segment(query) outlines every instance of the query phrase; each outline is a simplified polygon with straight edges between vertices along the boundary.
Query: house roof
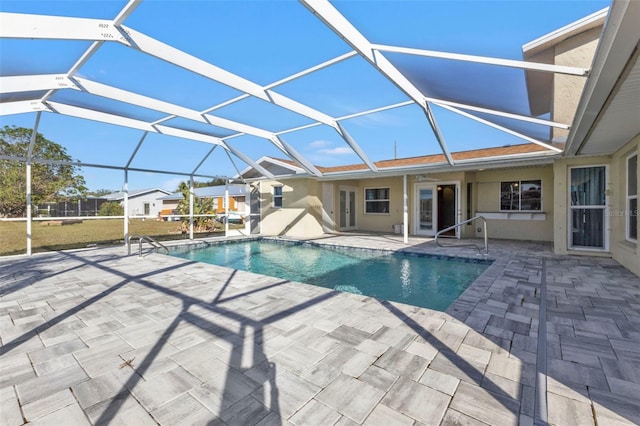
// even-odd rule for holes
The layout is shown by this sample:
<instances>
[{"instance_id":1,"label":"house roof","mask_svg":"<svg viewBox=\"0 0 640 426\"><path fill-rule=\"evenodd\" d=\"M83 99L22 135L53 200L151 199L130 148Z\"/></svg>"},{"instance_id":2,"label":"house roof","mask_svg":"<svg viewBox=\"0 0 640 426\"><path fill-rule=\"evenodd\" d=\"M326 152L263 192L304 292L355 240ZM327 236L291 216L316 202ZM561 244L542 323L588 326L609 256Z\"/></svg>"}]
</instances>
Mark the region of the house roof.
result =
<instances>
[{"instance_id":1,"label":"house roof","mask_svg":"<svg viewBox=\"0 0 640 426\"><path fill-rule=\"evenodd\" d=\"M156 192L160 192L166 194L170 194L170 192L160 188L150 188L152 189L130 190L128 192L128 198L133 198L142 196ZM118 192L116 192L102 196L101 198L112 201L119 201L124 199L125 194L122 190Z\"/></svg>"},{"instance_id":2,"label":"house roof","mask_svg":"<svg viewBox=\"0 0 640 426\"><path fill-rule=\"evenodd\" d=\"M488 148L456 152L452 153L452 156L455 161L479 161L488 159L499 158L507 159L512 158L521 158L525 155L545 154L549 151L536 144L519 144L500 147ZM418 172L421 167L426 167L436 165L447 165L445 156L441 154L421 156L386 160L375 162L376 167L381 171L392 169L413 168ZM365 171L369 168L364 164L352 164L352 165L332 167L315 166L322 172L327 175L357 171ZM271 158L266 160L271 160L281 163L289 164L292 168L296 166L295 162L287 159L277 158ZM263 166L268 168L268 161L264 161Z\"/></svg>"}]
</instances>

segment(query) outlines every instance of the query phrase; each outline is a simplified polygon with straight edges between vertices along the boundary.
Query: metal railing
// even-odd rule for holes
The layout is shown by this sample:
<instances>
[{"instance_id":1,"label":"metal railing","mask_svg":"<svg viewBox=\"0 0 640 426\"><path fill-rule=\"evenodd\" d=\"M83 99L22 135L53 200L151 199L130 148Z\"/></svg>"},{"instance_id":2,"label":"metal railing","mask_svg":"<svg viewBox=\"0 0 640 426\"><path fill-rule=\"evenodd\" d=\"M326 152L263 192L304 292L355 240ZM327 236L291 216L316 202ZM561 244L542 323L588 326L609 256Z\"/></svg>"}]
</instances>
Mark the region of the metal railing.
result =
<instances>
[{"instance_id":1,"label":"metal railing","mask_svg":"<svg viewBox=\"0 0 640 426\"><path fill-rule=\"evenodd\" d=\"M153 238L149 236L143 235L131 234L127 239L128 255L131 255L131 241L137 238L138 240L139 252L138 256L142 258L142 243L146 241L154 248L157 253L159 249L164 249L168 255L169 249L164 245Z\"/></svg>"},{"instance_id":2,"label":"metal railing","mask_svg":"<svg viewBox=\"0 0 640 426\"><path fill-rule=\"evenodd\" d=\"M438 240L439 236L444 233L455 229L461 226L476 220L481 220L483 223L484 245L484 254L488 254L488 242L487 227L487 223L486 219L482 216L476 216L474 217L441 230L436 233L435 238L435 244L439 247L447 247L440 244ZM475 247L478 251L478 253L482 253L481 249L478 245L473 243L468 244L456 245L452 247Z\"/></svg>"}]
</instances>

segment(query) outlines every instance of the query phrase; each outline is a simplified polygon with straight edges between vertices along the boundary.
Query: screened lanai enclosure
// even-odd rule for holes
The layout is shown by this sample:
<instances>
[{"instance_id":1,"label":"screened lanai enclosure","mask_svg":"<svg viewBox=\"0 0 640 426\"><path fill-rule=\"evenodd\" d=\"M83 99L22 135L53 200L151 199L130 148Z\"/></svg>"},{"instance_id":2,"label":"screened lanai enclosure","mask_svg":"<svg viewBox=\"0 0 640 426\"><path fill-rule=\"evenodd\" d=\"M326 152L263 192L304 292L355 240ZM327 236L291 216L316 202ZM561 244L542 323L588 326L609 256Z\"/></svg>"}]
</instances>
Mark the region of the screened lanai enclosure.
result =
<instances>
[{"instance_id":1,"label":"screened lanai enclosure","mask_svg":"<svg viewBox=\"0 0 640 426\"><path fill-rule=\"evenodd\" d=\"M579 19L584 24L601 25L607 15L607 1L565 2L426 1L422 2L332 2L321 0L247 2L243 1L3 1L0 5L0 125L33 129L29 148L20 156L0 151L0 161L25 163L26 214L27 253L31 253L31 222L36 219L30 202L32 165L57 163L38 155L35 134L40 133L64 147L92 189L109 188L124 192L125 207L130 189L161 187L173 191L180 180L190 182L190 231L193 238L193 181L225 177L236 183L249 183L243 174L248 168L258 172L258 179L275 177L259 160L268 157L290 160L307 176L320 180L333 178L323 167L360 164L366 167L349 172L355 176L380 174L376 161L441 153L443 160L432 166L462 168L474 166L474 159L455 161L452 152L532 142L551 155L563 152L575 110L560 121L552 120L551 104L531 104L530 90L547 90L549 80L564 78L583 86L590 73L589 67L556 64L535 52L546 40L543 36ZM122 225L125 240L129 233L127 208Z\"/></svg>"}]
</instances>

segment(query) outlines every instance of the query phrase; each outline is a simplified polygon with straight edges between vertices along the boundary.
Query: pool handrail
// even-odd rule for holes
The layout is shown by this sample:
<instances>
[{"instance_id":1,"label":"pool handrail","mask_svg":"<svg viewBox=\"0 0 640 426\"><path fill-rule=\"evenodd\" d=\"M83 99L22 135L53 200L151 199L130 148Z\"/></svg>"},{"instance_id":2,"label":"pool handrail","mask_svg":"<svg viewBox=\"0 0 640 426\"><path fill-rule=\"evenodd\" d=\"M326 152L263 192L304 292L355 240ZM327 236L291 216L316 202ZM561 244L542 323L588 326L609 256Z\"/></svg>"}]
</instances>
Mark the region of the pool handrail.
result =
<instances>
[{"instance_id":1,"label":"pool handrail","mask_svg":"<svg viewBox=\"0 0 640 426\"><path fill-rule=\"evenodd\" d=\"M440 244L438 240L439 236L444 233L455 229L461 226L476 220L481 220L483 223L484 245L484 254L488 254L488 244L487 223L486 219L482 216L479 215L474 217L458 223L452 226L443 229L437 232L435 236L435 244L439 247L447 247ZM458 245L450 247L475 247L480 255L482 253L481 249L478 245L473 243Z\"/></svg>"},{"instance_id":2,"label":"pool handrail","mask_svg":"<svg viewBox=\"0 0 640 426\"><path fill-rule=\"evenodd\" d=\"M128 255L131 255L131 239L138 238L139 252L138 256L142 258L142 243L145 241L149 243L153 247L157 253L160 248L164 249L168 255L169 249L164 245L155 239L151 237L146 235L141 235L133 234L127 237L127 241Z\"/></svg>"}]
</instances>

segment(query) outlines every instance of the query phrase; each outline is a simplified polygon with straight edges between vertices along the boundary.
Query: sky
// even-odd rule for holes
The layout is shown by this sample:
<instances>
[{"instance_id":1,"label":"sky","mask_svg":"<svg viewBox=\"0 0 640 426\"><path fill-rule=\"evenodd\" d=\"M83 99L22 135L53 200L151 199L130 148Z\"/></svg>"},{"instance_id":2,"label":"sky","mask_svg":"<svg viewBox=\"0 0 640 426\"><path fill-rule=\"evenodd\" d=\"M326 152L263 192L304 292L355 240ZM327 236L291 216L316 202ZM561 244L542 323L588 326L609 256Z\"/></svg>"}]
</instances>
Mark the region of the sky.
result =
<instances>
[{"instance_id":1,"label":"sky","mask_svg":"<svg viewBox=\"0 0 640 426\"><path fill-rule=\"evenodd\" d=\"M349 52L351 48L298 1L201 1L144 0L123 24L262 86ZM482 1L364 1L331 2L371 43L521 60L522 45L610 5L609 1L592 0ZM242 92L114 42L106 42L74 75L200 111L237 97ZM529 115L523 70L387 53L386 57L426 95L521 114ZM338 64L273 88L276 92L336 118L406 101L410 98L357 55ZM416 104L340 121L372 161L440 153L440 148L422 110ZM73 158L86 163L125 166L143 135L141 130L43 112L38 131L47 138L64 146ZM91 43L87 41L9 39L0 39L0 76L66 73ZM191 173L213 148L208 144L149 132L131 163L131 167ZM313 164L324 166L351 164L362 162L333 128L323 125L282 134L282 138ZM478 123L436 106L433 110L450 152L527 142L519 138ZM210 112L217 116L246 123L275 133L314 123L309 118L251 97ZM127 3L123 1L11 1L0 1L1 12L68 16L112 20ZM168 114L102 98L75 90L58 90L50 100L148 121L163 119ZM231 177L248 164L217 147L198 169L201 174ZM285 157L269 140L241 134L226 141L254 161L265 156ZM184 176L143 172L129 172L129 189L158 187L174 191ZM83 167L81 171L90 190L123 188L123 171ZM162 124L225 138L236 134L232 131L176 117ZM33 127L37 114L33 113L0 116L0 126ZM516 126L517 130L537 138L544 135L541 128ZM2 101L43 94L3 95Z\"/></svg>"}]
</instances>

